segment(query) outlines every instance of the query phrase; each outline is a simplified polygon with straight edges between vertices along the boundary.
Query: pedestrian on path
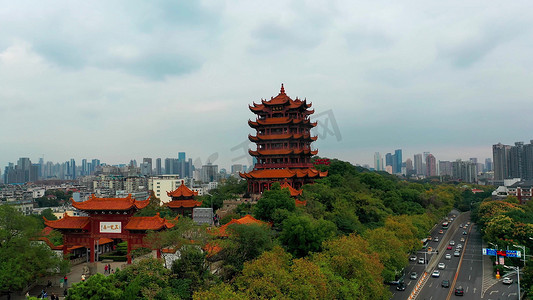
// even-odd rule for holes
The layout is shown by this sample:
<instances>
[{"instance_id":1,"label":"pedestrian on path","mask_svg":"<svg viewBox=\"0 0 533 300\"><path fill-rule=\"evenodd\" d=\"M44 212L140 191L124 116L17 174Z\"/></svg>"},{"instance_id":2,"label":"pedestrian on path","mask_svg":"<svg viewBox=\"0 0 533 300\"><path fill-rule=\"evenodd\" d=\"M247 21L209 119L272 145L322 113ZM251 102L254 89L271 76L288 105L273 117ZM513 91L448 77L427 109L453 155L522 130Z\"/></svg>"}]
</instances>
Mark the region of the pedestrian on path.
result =
<instances>
[{"instance_id":1,"label":"pedestrian on path","mask_svg":"<svg viewBox=\"0 0 533 300\"><path fill-rule=\"evenodd\" d=\"M104 274L106 274L107 276L108 272L108 264L106 264L104 268Z\"/></svg>"},{"instance_id":2,"label":"pedestrian on path","mask_svg":"<svg viewBox=\"0 0 533 300\"><path fill-rule=\"evenodd\" d=\"M84 282L85 282L86 277L85 274L82 274L81 277L81 281Z\"/></svg>"},{"instance_id":3,"label":"pedestrian on path","mask_svg":"<svg viewBox=\"0 0 533 300\"><path fill-rule=\"evenodd\" d=\"M65 275L63 279L64 279L64 286L67 287L68 287L67 279L68 279L66 275Z\"/></svg>"}]
</instances>

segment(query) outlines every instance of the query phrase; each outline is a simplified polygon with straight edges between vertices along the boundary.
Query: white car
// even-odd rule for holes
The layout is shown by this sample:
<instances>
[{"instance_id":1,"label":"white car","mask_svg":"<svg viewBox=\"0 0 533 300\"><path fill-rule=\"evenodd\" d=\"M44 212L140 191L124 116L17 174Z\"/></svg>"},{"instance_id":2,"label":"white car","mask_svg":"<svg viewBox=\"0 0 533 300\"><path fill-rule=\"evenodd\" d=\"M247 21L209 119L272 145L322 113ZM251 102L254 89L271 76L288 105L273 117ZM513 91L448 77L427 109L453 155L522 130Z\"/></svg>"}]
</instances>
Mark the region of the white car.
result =
<instances>
[{"instance_id":1,"label":"white car","mask_svg":"<svg viewBox=\"0 0 533 300\"><path fill-rule=\"evenodd\" d=\"M439 240L438 236L437 238L436 236L434 239L435 242L438 242Z\"/></svg>"},{"instance_id":2,"label":"white car","mask_svg":"<svg viewBox=\"0 0 533 300\"><path fill-rule=\"evenodd\" d=\"M440 277L440 271L438 270L434 270L432 274L432 277L436 277L434 278Z\"/></svg>"},{"instance_id":3,"label":"white car","mask_svg":"<svg viewBox=\"0 0 533 300\"><path fill-rule=\"evenodd\" d=\"M461 237L460 241L463 242L465 241L465 238Z\"/></svg>"},{"instance_id":4,"label":"white car","mask_svg":"<svg viewBox=\"0 0 533 300\"><path fill-rule=\"evenodd\" d=\"M443 263L439 263L438 265L438 269L445 269L445 264Z\"/></svg>"},{"instance_id":5,"label":"white car","mask_svg":"<svg viewBox=\"0 0 533 300\"><path fill-rule=\"evenodd\" d=\"M445 257L445 259L451 259L451 254L446 254Z\"/></svg>"},{"instance_id":6,"label":"white car","mask_svg":"<svg viewBox=\"0 0 533 300\"><path fill-rule=\"evenodd\" d=\"M502 282L503 284L507 284L508 285L513 283L513 280L510 278L506 277L504 278L503 278Z\"/></svg>"},{"instance_id":7,"label":"white car","mask_svg":"<svg viewBox=\"0 0 533 300\"><path fill-rule=\"evenodd\" d=\"M459 257L460 256L460 252L459 251L455 251L454 254L454 256Z\"/></svg>"},{"instance_id":8,"label":"white car","mask_svg":"<svg viewBox=\"0 0 533 300\"><path fill-rule=\"evenodd\" d=\"M456 248L460 249L464 246L462 244L458 244L456 247Z\"/></svg>"},{"instance_id":9,"label":"white car","mask_svg":"<svg viewBox=\"0 0 533 300\"><path fill-rule=\"evenodd\" d=\"M454 246L455 245L455 241L451 240L449 244L449 245Z\"/></svg>"},{"instance_id":10,"label":"white car","mask_svg":"<svg viewBox=\"0 0 533 300\"><path fill-rule=\"evenodd\" d=\"M421 257L420 259L419 257L418 263L420 264L424 264L425 262L423 257Z\"/></svg>"},{"instance_id":11,"label":"white car","mask_svg":"<svg viewBox=\"0 0 533 300\"><path fill-rule=\"evenodd\" d=\"M415 255L411 255L413 256L410 256L409 260L412 261L416 261L417 260L417 256Z\"/></svg>"}]
</instances>

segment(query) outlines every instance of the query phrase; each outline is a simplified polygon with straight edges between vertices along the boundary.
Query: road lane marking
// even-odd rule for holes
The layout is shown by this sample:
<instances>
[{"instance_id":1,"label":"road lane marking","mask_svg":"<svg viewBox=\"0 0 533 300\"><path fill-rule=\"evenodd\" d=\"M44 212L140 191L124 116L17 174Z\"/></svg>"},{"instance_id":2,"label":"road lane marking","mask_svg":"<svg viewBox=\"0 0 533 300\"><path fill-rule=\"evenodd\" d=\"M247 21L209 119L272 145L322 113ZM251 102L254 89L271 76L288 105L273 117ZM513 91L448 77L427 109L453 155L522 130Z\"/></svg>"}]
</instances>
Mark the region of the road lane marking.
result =
<instances>
[{"instance_id":1,"label":"road lane marking","mask_svg":"<svg viewBox=\"0 0 533 300\"><path fill-rule=\"evenodd\" d=\"M488 294L492 295L492 293L499 293L499 292L497 289L496 291L492 291Z\"/></svg>"}]
</instances>

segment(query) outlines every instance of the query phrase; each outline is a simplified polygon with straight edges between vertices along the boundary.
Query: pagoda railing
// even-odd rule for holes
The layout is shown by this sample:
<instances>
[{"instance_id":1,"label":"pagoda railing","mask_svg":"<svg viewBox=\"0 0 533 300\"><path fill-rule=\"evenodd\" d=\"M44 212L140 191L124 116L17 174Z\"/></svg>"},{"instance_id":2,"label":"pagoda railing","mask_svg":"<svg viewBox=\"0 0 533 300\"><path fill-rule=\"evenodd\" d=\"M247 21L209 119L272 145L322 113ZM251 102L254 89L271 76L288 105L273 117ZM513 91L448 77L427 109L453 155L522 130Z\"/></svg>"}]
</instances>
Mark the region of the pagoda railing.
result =
<instances>
[{"instance_id":1,"label":"pagoda railing","mask_svg":"<svg viewBox=\"0 0 533 300\"><path fill-rule=\"evenodd\" d=\"M314 167L312 163L273 163L267 164L269 163L264 164L256 163L255 165L255 169L278 169L291 168L289 169L296 168L312 168Z\"/></svg>"}]
</instances>

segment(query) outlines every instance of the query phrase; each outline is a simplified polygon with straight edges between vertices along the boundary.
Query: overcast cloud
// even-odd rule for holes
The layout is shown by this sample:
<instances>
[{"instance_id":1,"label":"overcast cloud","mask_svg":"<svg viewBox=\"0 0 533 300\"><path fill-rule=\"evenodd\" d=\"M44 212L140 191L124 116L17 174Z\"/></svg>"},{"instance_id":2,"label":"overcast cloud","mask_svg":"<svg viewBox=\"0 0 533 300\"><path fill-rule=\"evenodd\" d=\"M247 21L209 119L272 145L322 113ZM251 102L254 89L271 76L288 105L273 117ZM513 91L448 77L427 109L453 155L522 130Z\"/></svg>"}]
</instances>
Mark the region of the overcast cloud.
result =
<instances>
[{"instance_id":1,"label":"overcast cloud","mask_svg":"<svg viewBox=\"0 0 533 300\"><path fill-rule=\"evenodd\" d=\"M247 163L241 146L251 131L246 121L254 117L247 105L278 94L281 82L291 98L300 97L312 102L318 122L330 124L334 116L338 130L335 136L318 127L321 137L313 145L321 156L335 157L355 163L371 163L375 152L387 153L403 148L405 158L428 150L441 160L491 157L491 145L500 142L508 144L533 139L533 4L529 1L496 2L478 1L356 1L0 1L0 156L0 167L26 156L37 162L39 157L56 162L97 158L107 163L127 163L131 159L176 157L178 151L185 151L190 158L206 161L211 154L218 153L216 163L226 168L232 163Z\"/></svg>"}]
</instances>

